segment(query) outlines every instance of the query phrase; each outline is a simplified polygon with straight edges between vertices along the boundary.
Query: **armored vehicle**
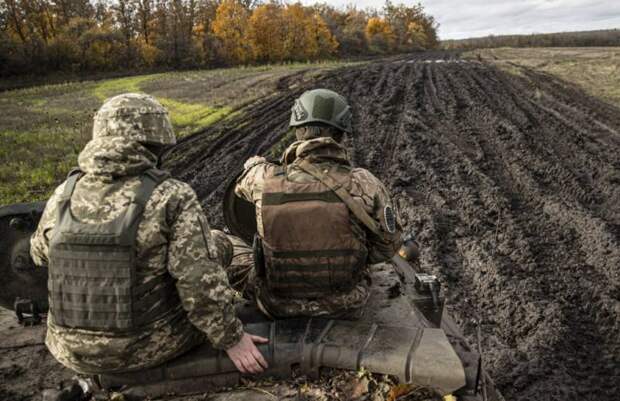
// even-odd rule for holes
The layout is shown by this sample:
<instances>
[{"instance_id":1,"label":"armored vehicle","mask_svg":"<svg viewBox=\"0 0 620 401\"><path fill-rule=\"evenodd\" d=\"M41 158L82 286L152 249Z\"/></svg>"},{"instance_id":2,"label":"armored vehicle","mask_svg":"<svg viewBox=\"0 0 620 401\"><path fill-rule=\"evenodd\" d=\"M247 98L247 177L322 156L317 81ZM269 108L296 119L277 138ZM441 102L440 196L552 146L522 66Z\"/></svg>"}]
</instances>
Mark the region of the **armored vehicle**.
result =
<instances>
[{"instance_id":1,"label":"armored vehicle","mask_svg":"<svg viewBox=\"0 0 620 401\"><path fill-rule=\"evenodd\" d=\"M402 249L391 262L372 266L372 296L361 317L356 320L343 320L308 318L269 321L249 301L237 307L248 332L269 338L269 343L259 347L271 367L262 376L285 380L303 374L313 379L333 370L365 370L376 374L389 375L402 383L411 383L433 388L441 395L467 401L498 401L503 399L484 370L479 349L470 345L451 316L446 312L439 280L434 276L423 272L408 260L413 244L405 238ZM45 202L12 205L0 208L0 268L3 278L0 282L0 306L15 310L17 319L24 324L39 324L47 311L47 268L34 266L29 256L29 240L41 216ZM151 398L172 394L193 394L233 387L240 382L241 377L225 353L204 345L197 350L174 360L161 367L142 372L118 375L102 375L95 378L96 385L102 389L130 389ZM231 184L224 195L223 212L228 231L250 244L256 231L254 206L236 196Z\"/></svg>"}]
</instances>

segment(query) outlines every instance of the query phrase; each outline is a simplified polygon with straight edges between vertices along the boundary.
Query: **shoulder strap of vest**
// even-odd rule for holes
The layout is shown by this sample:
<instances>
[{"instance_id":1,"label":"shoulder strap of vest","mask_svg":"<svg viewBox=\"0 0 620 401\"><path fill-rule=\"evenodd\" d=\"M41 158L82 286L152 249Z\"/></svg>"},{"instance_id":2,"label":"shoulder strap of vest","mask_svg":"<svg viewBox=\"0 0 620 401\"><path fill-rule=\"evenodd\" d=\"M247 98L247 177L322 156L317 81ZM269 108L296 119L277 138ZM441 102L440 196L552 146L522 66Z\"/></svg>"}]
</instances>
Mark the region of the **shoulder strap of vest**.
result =
<instances>
[{"instance_id":1,"label":"shoulder strap of vest","mask_svg":"<svg viewBox=\"0 0 620 401\"><path fill-rule=\"evenodd\" d=\"M64 190L62 195L62 199L70 199L74 191L77 182L83 174L79 168L75 168L69 172L68 176L65 182Z\"/></svg>"},{"instance_id":2,"label":"shoulder strap of vest","mask_svg":"<svg viewBox=\"0 0 620 401\"><path fill-rule=\"evenodd\" d=\"M154 190L158 185L169 177L169 173L156 169L151 169L144 172L140 179L140 183L127 210L126 211L118 231L124 233L125 237L135 242L139 222L146 207L146 205Z\"/></svg>"},{"instance_id":3,"label":"shoulder strap of vest","mask_svg":"<svg viewBox=\"0 0 620 401\"><path fill-rule=\"evenodd\" d=\"M151 169L146 171L142 178L142 182L137 191L134 197L134 202L144 207L149 199L156 186L170 177L170 174L164 171L156 169Z\"/></svg>"},{"instance_id":4,"label":"shoulder strap of vest","mask_svg":"<svg viewBox=\"0 0 620 401\"><path fill-rule=\"evenodd\" d=\"M324 174L319 168L305 160L303 160L296 165L302 170L317 179L333 191L347 206L354 216L364 224L370 231L376 235L381 236L382 234L379 224L366 212L360 204L356 202L346 189L334 179L327 174Z\"/></svg>"}]
</instances>

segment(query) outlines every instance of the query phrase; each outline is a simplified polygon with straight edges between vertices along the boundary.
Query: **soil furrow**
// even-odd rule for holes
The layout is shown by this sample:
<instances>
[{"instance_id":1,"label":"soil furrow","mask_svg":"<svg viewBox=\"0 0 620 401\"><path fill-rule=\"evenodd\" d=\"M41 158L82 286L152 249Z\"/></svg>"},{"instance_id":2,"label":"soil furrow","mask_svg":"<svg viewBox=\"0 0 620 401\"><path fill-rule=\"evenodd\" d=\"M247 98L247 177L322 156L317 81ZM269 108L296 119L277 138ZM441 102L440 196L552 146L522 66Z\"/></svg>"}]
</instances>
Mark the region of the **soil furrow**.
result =
<instances>
[{"instance_id":1,"label":"soil furrow","mask_svg":"<svg viewBox=\"0 0 620 401\"><path fill-rule=\"evenodd\" d=\"M220 199L226 179L240 170L245 159L254 154L267 154L283 147L292 100L307 88L326 87L347 95L354 110L354 134L345 140L355 164L369 169L389 186L406 228L415 230L422 245L421 266L441 277L453 309L471 340L476 330L472 317L481 317L486 364L502 392L511 400L613 400L620 389L620 143L620 110L584 94L579 88L546 75L524 69L521 76L510 75L483 63L459 61L454 55L422 54L331 71L311 81L286 76L278 83L278 94L239 109L239 114L180 144L168 160L175 174L193 184L214 226L221 225Z\"/></svg>"}]
</instances>

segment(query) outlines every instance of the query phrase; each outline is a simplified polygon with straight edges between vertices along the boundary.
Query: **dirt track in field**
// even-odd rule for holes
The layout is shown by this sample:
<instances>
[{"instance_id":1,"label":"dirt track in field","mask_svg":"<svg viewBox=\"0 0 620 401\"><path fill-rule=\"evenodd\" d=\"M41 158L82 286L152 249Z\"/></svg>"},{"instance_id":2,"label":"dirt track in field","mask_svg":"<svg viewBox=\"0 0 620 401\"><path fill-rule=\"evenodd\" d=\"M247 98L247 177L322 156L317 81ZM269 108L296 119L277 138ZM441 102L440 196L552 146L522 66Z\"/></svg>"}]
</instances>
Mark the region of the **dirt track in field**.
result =
<instances>
[{"instance_id":1,"label":"dirt track in field","mask_svg":"<svg viewBox=\"0 0 620 401\"><path fill-rule=\"evenodd\" d=\"M352 101L355 137L349 141L354 164L370 169L388 185L395 197L405 226L416 231L423 248L422 266L439 275L447 287L454 312L472 340L475 332L473 317L480 318L486 366L507 400L613 400L620 391L620 110L588 96L570 84L524 69L521 76L509 75L489 65L429 54L348 68L326 73L310 83L299 74L280 79L277 94L242 110L240 114L182 142L171 155L168 164L176 175L194 185L214 226L221 226L221 195L228 177L241 169L244 160L255 154L272 154L285 134L292 100L307 88L326 87L340 92Z\"/></svg>"}]
</instances>

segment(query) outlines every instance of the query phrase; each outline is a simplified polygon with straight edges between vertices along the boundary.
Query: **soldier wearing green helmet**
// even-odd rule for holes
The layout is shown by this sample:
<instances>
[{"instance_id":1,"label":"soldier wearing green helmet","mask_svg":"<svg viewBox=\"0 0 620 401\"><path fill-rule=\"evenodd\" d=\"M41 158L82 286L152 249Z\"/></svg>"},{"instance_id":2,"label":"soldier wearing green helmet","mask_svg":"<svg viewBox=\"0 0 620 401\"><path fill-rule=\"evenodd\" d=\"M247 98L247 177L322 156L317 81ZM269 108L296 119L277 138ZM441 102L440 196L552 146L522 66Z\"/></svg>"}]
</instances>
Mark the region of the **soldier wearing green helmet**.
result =
<instances>
[{"instance_id":1,"label":"soldier wearing green helmet","mask_svg":"<svg viewBox=\"0 0 620 401\"><path fill-rule=\"evenodd\" d=\"M256 205L257 235L254 242L254 260L248 264L247 258L235 257L229 271L229 278L234 287L254 299L265 314L275 317L315 316L338 317L353 317L360 313L369 296L369 265L389 260L395 253L399 245L400 227L392 206L390 195L383 184L367 170L353 167L341 142L346 134L353 134L351 107L342 95L327 89L315 89L304 93L295 101L291 113L290 127L294 130L297 141L287 148L278 164L270 163L263 157L255 156L246 161L243 172L236 183L235 194ZM235 244L235 255L247 255L237 240Z\"/></svg>"},{"instance_id":2,"label":"soldier wearing green helmet","mask_svg":"<svg viewBox=\"0 0 620 401\"><path fill-rule=\"evenodd\" d=\"M300 127L306 125L317 125L326 124L342 132L348 133L352 133L351 122L351 108L348 104L345 98L333 91L326 89L315 89L304 93L296 100L292 109L289 127Z\"/></svg>"},{"instance_id":3,"label":"soldier wearing green helmet","mask_svg":"<svg viewBox=\"0 0 620 401\"><path fill-rule=\"evenodd\" d=\"M31 255L36 265L49 266L49 295L50 305L46 343L53 356L66 367L83 374L99 374L138 371L159 365L209 340L215 348L224 349L241 372L258 373L266 367L266 362L253 343L267 340L245 333L234 309L235 294L228 283L225 270L232 257L232 245L224 233L211 229L194 191L189 185L171 178L169 174L156 168L159 155L163 149L177 143L166 109L149 95L130 93L108 99L94 116L93 137L79 155L79 167L56 190L48 202L36 232L31 239Z\"/></svg>"}]
</instances>

